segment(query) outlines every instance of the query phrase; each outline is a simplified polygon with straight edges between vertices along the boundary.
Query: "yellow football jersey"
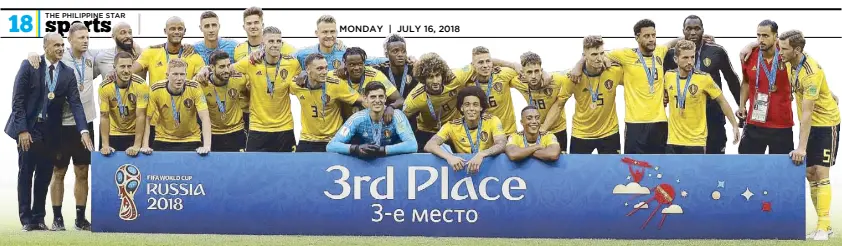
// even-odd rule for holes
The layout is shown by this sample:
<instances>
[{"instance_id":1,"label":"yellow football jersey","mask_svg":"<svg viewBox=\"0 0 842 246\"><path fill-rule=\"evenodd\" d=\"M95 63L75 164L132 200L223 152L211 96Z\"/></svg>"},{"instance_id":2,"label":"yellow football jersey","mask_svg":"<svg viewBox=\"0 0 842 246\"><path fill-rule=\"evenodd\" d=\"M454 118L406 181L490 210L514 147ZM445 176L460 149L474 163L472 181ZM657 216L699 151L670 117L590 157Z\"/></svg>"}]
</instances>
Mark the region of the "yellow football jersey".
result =
<instances>
[{"instance_id":1,"label":"yellow football jersey","mask_svg":"<svg viewBox=\"0 0 842 246\"><path fill-rule=\"evenodd\" d=\"M349 104L353 105L361 95L354 91L348 90L346 86L342 86L340 80L335 77L328 77L327 82L323 84L321 88L316 89L304 88L300 87L293 83L290 89L292 94L298 97L301 106L300 115L302 129L301 130L301 140L313 142L329 142L343 124L343 119L341 116L341 106Z\"/></svg>"},{"instance_id":2,"label":"yellow football jersey","mask_svg":"<svg viewBox=\"0 0 842 246\"><path fill-rule=\"evenodd\" d=\"M503 128L507 134L511 134L516 131L515 118L512 100L511 99L511 88L521 89L525 90L526 86L516 78L520 75L514 70L506 67L495 67L492 72L492 83L490 86L488 81L477 81L473 66L467 64L463 69L454 71L456 77L455 82L460 83L465 83L472 86L478 86L488 93L490 88L491 92L488 95L488 101L489 107L488 112L502 120Z\"/></svg>"},{"instance_id":3,"label":"yellow football jersey","mask_svg":"<svg viewBox=\"0 0 842 246\"><path fill-rule=\"evenodd\" d=\"M155 141L172 142L192 142L201 141L201 128L198 122L198 111L208 110L206 99L202 93L202 89L198 82L189 80L184 84L185 88L181 95L175 96L171 95L167 88L167 81L158 82L152 85L151 88L149 104L147 108L147 115L150 116L157 114L157 124L155 124Z\"/></svg>"},{"instance_id":4,"label":"yellow football jersey","mask_svg":"<svg viewBox=\"0 0 842 246\"><path fill-rule=\"evenodd\" d=\"M806 59L796 77L796 70L799 64L794 64L787 63L788 71L790 82L795 91L796 101L798 112L802 112L802 104L804 99L810 100L814 100L814 108L811 117L811 126L835 126L840 124L840 115L838 106L836 102L832 97L824 72L820 65L810 56L805 54ZM802 114L798 113L799 121Z\"/></svg>"},{"instance_id":5,"label":"yellow football jersey","mask_svg":"<svg viewBox=\"0 0 842 246\"><path fill-rule=\"evenodd\" d=\"M436 135L442 138L446 143L449 139L453 144L453 150L457 153L471 153L471 142L477 145L477 129L470 130L470 141L466 135L465 127L462 121L462 118L446 123ZM490 119L482 120L482 126L479 138L479 152L489 148L494 145L494 136L505 136L506 134L503 129L500 119L494 116Z\"/></svg>"},{"instance_id":6,"label":"yellow football jersey","mask_svg":"<svg viewBox=\"0 0 842 246\"><path fill-rule=\"evenodd\" d=\"M328 72L328 78L338 79L339 81L338 85L344 87L350 91L355 91L357 94L364 95L364 87L373 81L378 81L382 83L386 89L386 98L397 91L396 87L392 84L384 74L378 70L369 66L365 66L364 79L362 85L359 83L352 83L348 82L348 78L341 78L335 75L335 70ZM355 107L350 104L341 104L341 114L343 119L346 119L363 108L360 107Z\"/></svg>"},{"instance_id":7,"label":"yellow football jersey","mask_svg":"<svg viewBox=\"0 0 842 246\"><path fill-rule=\"evenodd\" d=\"M679 78L677 86L676 79L679 73L675 70L666 71L664 78L669 96L669 108L668 135L668 144L684 146L705 146L708 133L706 111L707 102L708 98L714 99L722 95L721 89L717 86L709 74L702 72L695 72L690 79L690 83L688 86L685 78ZM683 114L678 104L679 100L677 94L680 89L682 94L686 94L684 104Z\"/></svg>"},{"instance_id":8,"label":"yellow football jersey","mask_svg":"<svg viewBox=\"0 0 842 246\"><path fill-rule=\"evenodd\" d=\"M403 112L407 115L418 113L417 120L417 124L418 130L431 133L435 133L439 131L441 126L450 121L453 121L461 116L456 105L457 92L464 87L464 83L452 83L444 85L443 92L438 95L429 95L425 90L424 84L419 84L410 92L409 96L404 103ZM431 113L428 103L428 98L434 112Z\"/></svg>"},{"instance_id":9,"label":"yellow football jersey","mask_svg":"<svg viewBox=\"0 0 842 246\"><path fill-rule=\"evenodd\" d=\"M188 44L182 44L182 51L178 54L169 54L165 48L165 44L160 44L151 46L143 51L137 61L140 65L148 71L148 80L151 83L162 81L167 79L166 74L169 60L177 58L181 58L188 64L187 71L187 79L192 79L205 65L203 58L199 54L194 52L192 45Z\"/></svg>"},{"instance_id":10,"label":"yellow football jersey","mask_svg":"<svg viewBox=\"0 0 842 246\"><path fill-rule=\"evenodd\" d=\"M581 139L597 139L607 137L619 132L619 127L616 109L616 93L621 81L623 80L623 68L619 66L612 66L605 70L597 76L591 77L587 75L583 75L579 83L574 84L567 76L562 76L562 91L559 95L559 99L563 101L569 100L571 96L575 98L575 110L573 118L573 126L572 136ZM593 98L593 94L596 94L596 99Z\"/></svg>"},{"instance_id":11,"label":"yellow football jersey","mask_svg":"<svg viewBox=\"0 0 842 246\"><path fill-rule=\"evenodd\" d=\"M553 105L559 98L559 93L562 89L562 81L568 77L566 75L557 72L551 74L553 80L544 88L537 90L529 88L528 84L522 82L517 78L519 84L523 84L524 86L516 89L520 92L527 102L529 102L531 97L531 105L537 107L542 123L546 118L546 117ZM564 110L561 110L559 118L554 123L548 130L549 133L556 133L567 129L566 115Z\"/></svg>"},{"instance_id":12,"label":"yellow football jersey","mask_svg":"<svg viewBox=\"0 0 842 246\"><path fill-rule=\"evenodd\" d=\"M134 136L135 134L137 116L136 115L137 110L143 110L140 112L145 113L149 100L149 88L144 80L140 76L132 74L131 81L128 88L124 89L118 87L116 82L112 81L107 76L101 84L98 94L100 99L100 112L109 114L109 123L110 127L109 134L112 136ZM121 112L120 105L124 106ZM114 90L119 90L119 93ZM119 101L117 96L119 94Z\"/></svg>"},{"instance_id":13,"label":"yellow football jersey","mask_svg":"<svg viewBox=\"0 0 842 246\"><path fill-rule=\"evenodd\" d=\"M516 146L521 148L525 148L524 143L524 134L522 131L515 134L511 134L508 139L507 146L510 145ZM543 147L547 147L551 145L559 145L557 139L553 133L547 133L541 136L540 136L540 145ZM539 143L538 141L533 143L526 143L530 146L533 146Z\"/></svg>"},{"instance_id":14,"label":"yellow football jersey","mask_svg":"<svg viewBox=\"0 0 842 246\"><path fill-rule=\"evenodd\" d=\"M652 57L643 57L647 68L652 68L654 63L655 72L653 75L655 79L651 92L646 70L641 62L637 52L637 48L628 48L613 50L607 54L610 58L622 65L624 69L624 78L625 122L630 123L650 123L667 121L666 111L663 106L664 89L663 68L663 64L668 48L665 46L658 45L654 51Z\"/></svg>"},{"instance_id":15,"label":"yellow football jersey","mask_svg":"<svg viewBox=\"0 0 842 246\"><path fill-rule=\"evenodd\" d=\"M294 126L290 105L289 90L294 78L301 70L299 63L294 57L284 55L281 59L279 63L275 65L270 65L263 62L251 65L248 59L241 60L234 65L236 71L244 74L248 79L246 83L249 94L250 105L249 109L250 113L250 130L261 132L278 132L292 130ZM273 89L270 94L268 81L273 82Z\"/></svg>"},{"instance_id":16,"label":"yellow football jersey","mask_svg":"<svg viewBox=\"0 0 842 246\"><path fill-rule=\"evenodd\" d=\"M212 128L212 134L226 134L243 130L244 126L243 114L241 108L242 101L239 96L245 91L247 91L246 85L247 79L243 74L233 71L226 86L218 86L214 85L210 82L202 87L202 89L208 105Z\"/></svg>"}]
</instances>

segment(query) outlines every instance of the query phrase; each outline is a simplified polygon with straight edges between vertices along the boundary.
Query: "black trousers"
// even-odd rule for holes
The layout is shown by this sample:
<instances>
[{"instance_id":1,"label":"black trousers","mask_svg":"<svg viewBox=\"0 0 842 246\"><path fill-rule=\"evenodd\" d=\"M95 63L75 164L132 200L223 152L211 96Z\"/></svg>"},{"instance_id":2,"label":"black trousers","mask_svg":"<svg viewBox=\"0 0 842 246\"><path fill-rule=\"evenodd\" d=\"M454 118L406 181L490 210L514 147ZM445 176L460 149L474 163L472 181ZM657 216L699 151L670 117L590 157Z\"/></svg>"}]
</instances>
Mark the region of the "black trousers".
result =
<instances>
[{"instance_id":1,"label":"black trousers","mask_svg":"<svg viewBox=\"0 0 842 246\"><path fill-rule=\"evenodd\" d=\"M22 225L43 223L46 212L46 198L53 171L53 160L55 157L55 148L51 148L42 136L46 126L41 123L36 123L34 131L30 132L33 140L28 151L24 151L18 147L19 159L19 166L17 190L18 194L19 216Z\"/></svg>"}]
</instances>

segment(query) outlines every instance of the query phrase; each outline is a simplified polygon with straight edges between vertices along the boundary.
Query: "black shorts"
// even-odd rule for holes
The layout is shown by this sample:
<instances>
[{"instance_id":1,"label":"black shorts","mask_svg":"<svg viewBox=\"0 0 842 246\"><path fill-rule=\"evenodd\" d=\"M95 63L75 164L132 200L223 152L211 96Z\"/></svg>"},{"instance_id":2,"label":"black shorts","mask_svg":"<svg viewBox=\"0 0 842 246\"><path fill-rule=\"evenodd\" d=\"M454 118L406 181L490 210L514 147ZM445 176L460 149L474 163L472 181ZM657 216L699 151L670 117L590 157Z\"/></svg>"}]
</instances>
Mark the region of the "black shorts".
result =
<instances>
[{"instance_id":1,"label":"black shorts","mask_svg":"<svg viewBox=\"0 0 842 246\"><path fill-rule=\"evenodd\" d=\"M133 146L134 144L135 136L131 135L132 136L126 135L124 136L109 136L109 145L117 151L124 151ZM100 145L99 149L103 148ZM102 142L99 144L102 145Z\"/></svg>"},{"instance_id":2,"label":"black shorts","mask_svg":"<svg viewBox=\"0 0 842 246\"><path fill-rule=\"evenodd\" d=\"M709 120L708 127L708 133L705 150L706 154L725 154L725 150L728 139L727 140L726 130L724 125L721 125L717 122L711 124Z\"/></svg>"},{"instance_id":3,"label":"black shorts","mask_svg":"<svg viewBox=\"0 0 842 246\"><path fill-rule=\"evenodd\" d=\"M424 148L427 143L432 137L436 135L436 133L433 133L419 130L415 132L415 136L418 144L418 153L426 153L426 151L424 151Z\"/></svg>"},{"instance_id":4,"label":"black shorts","mask_svg":"<svg viewBox=\"0 0 842 246\"><path fill-rule=\"evenodd\" d=\"M156 135L155 131L155 127L154 125L150 125L149 140L151 142L155 141L155 137Z\"/></svg>"},{"instance_id":5,"label":"black shorts","mask_svg":"<svg viewBox=\"0 0 842 246\"><path fill-rule=\"evenodd\" d=\"M211 152L241 152L245 151L246 140L246 136L244 131L236 131L226 134L212 134L211 145Z\"/></svg>"},{"instance_id":6,"label":"black shorts","mask_svg":"<svg viewBox=\"0 0 842 246\"><path fill-rule=\"evenodd\" d=\"M838 147L839 125L835 126L829 127L822 127L812 126L810 132L806 152L806 159L808 167L816 165L830 167L834 165Z\"/></svg>"},{"instance_id":7,"label":"black shorts","mask_svg":"<svg viewBox=\"0 0 842 246\"><path fill-rule=\"evenodd\" d=\"M599 154L620 154L620 138L619 133L615 133L606 137L597 139L582 139L574 137L571 137L570 150L570 154L592 154L595 148Z\"/></svg>"},{"instance_id":8,"label":"black shorts","mask_svg":"<svg viewBox=\"0 0 842 246\"><path fill-rule=\"evenodd\" d=\"M247 152L293 152L296 142L295 136L293 130L287 130L289 131L275 132L267 132L249 131L247 138L246 149Z\"/></svg>"},{"instance_id":9,"label":"black shorts","mask_svg":"<svg viewBox=\"0 0 842 246\"><path fill-rule=\"evenodd\" d=\"M555 137L556 137L559 144L560 145L561 153L564 154L568 153L568 135L566 130L563 130L558 132L554 133Z\"/></svg>"},{"instance_id":10,"label":"black shorts","mask_svg":"<svg viewBox=\"0 0 842 246\"><path fill-rule=\"evenodd\" d=\"M687 146L668 144L666 148L666 153L669 154L705 154L706 150L704 146Z\"/></svg>"},{"instance_id":11,"label":"black shorts","mask_svg":"<svg viewBox=\"0 0 842 246\"><path fill-rule=\"evenodd\" d=\"M202 146L202 143L197 141L195 142L169 142L161 141L155 140L157 141L153 141L151 148L155 151L196 151L196 149Z\"/></svg>"},{"instance_id":12,"label":"black shorts","mask_svg":"<svg viewBox=\"0 0 842 246\"><path fill-rule=\"evenodd\" d=\"M243 112L244 130L245 133L248 133L249 129L250 115L251 114L247 112Z\"/></svg>"},{"instance_id":13,"label":"black shorts","mask_svg":"<svg viewBox=\"0 0 842 246\"><path fill-rule=\"evenodd\" d=\"M85 148L81 141L81 135L74 124L71 126L62 126L59 135L60 144L56 153L54 166L63 168L69 166L71 159L74 165L91 165L91 152L86 149ZM89 122L86 127L89 131L89 136L93 139L91 134L93 127L93 123Z\"/></svg>"},{"instance_id":14,"label":"black shorts","mask_svg":"<svg viewBox=\"0 0 842 246\"><path fill-rule=\"evenodd\" d=\"M326 149L328 142L315 142L307 141L301 140L303 141L299 141L298 145L296 147L295 152L326 152Z\"/></svg>"},{"instance_id":15,"label":"black shorts","mask_svg":"<svg viewBox=\"0 0 842 246\"><path fill-rule=\"evenodd\" d=\"M788 154L794 149L793 134L792 128L766 128L753 125L745 125L738 149L739 154L765 154L767 146L769 149L769 154Z\"/></svg>"},{"instance_id":16,"label":"black shorts","mask_svg":"<svg viewBox=\"0 0 842 246\"><path fill-rule=\"evenodd\" d=\"M666 151L666 145L668 133L668 122L656 122L654 123L626 123L624 147L624 154L664 154Z\"/></svg>"}]
</instances>

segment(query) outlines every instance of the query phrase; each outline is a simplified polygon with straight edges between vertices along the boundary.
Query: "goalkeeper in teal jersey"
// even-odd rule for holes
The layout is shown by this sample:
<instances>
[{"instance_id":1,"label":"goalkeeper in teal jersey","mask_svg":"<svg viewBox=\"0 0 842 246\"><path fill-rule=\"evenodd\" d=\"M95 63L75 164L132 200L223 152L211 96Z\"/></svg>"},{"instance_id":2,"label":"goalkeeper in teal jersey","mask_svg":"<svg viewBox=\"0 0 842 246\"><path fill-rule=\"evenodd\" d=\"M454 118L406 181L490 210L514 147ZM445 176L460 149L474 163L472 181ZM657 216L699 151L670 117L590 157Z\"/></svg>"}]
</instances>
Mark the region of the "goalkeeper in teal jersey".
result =
<instances>
[{"instance_id":1,"label":"goalkeeper in teal jersey","mask_svg":"<svg viewBox=\"0 0 842 246\"><path fill-rule=\"evenodd\" d=\"M383 117L386 103L385 87L381 82L373 81L364 87L364 99L368 108L354 114L346 121L326 147L327 151L360 157L378 157L410 153L415 153L417 149L417 142L405 114L398 110L394 110L393 119L390 124L384 125ZM351 140L355 137L361 139L361 144L351 144Z\"/></svg>"}]
</instances>

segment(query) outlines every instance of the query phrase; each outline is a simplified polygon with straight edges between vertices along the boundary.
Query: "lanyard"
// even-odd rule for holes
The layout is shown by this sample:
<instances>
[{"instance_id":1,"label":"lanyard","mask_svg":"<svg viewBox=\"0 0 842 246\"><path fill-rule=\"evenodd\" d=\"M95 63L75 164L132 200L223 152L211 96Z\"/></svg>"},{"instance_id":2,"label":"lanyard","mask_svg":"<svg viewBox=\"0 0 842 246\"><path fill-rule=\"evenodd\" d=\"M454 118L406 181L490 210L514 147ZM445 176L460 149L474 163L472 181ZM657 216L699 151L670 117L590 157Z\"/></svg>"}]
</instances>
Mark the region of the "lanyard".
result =
<instances>
[{"instance_id":1,"label":"lanyard","mask_svg":"<svg viewBox=\"0 0 842 246\"><path fill-rule=\"evenodd\" d=\"M168 64L170 60L169 55L170 57L170 54L168 48L168 43L165 43L165 48L164 46L166 56L166 60ZM179 49L178 58L180 58L182 57L182 53L184 48L182 45Z\"/></svg>"},{"instance_id":2,"label":"lanyard","mask_svg":"<svg viewBox=\"0 0 842 246\"><path fill-rule=\"evenodd\" d=\"M486 99L489 100L490 100L490 96L492 88L493 82L493 74L490 74L488 80L486 91ZM475 84L479 85L480 83L475 81ZM531 97L530 100L531 101ZM531 102L529 103L531 104Z\"/></svg>"},{"instance_id":3,"label":"lanyard","mask_svg":"<svg viewBox=\"0 0 842 246\"><path fill-rule=\"evenodd\" d=\"M176 122L176 124L179 124L180 122L180 114L177 109L176 104L175 96L171 94L171 109L173 117L173 118Z\"/></svg>"},{"instance_id":4,"label":"lanyard","mask_svg":"<svg viewBox=\"0 0 842 246\"><path fill-rule=\"evenodd\" d=\"M677 104L679 108L684 109L685 107L686 98L688 89L690 84L691 84L691 79L694 71L692 70L691 70L686 79L686 83L684 86L683 92L680 85L680 76L677 72L676 75L676 80L677 100Z\"/></svg>"},{"instance_id":5,"label":"lanyard","mask_svg":"<svg viewBox=\"0 0 842 246\"><path fill-rule=\"evenodd\" d=\"M50 79L50 74L49 69L45 69L45 81L47 82L47 86L49 91L47 98L47 100L41 110L41 118L45 118L45 113L49 100L52 100L55 96L54 92L56 87L56 83L58 79L59 72L59 68L57 64L58 63L54 64L53 63L54 68L53 75L52 79Z\"/></svg>"},{"instance_id":6,"label":"lanyard","mask_svg":"<svg viewBox=\"0 0 842 246\"><path fill-rule=\"evenodd\" d=\"M217 86L213 82L213 77L216 76L212 74L210 75L211 85L213 87L215 98L219 112L223 114L225 114L226 110L227 96L228 96L227 91L227 84L223 87L222 87L225 93L224 92L225 95L224 100L220 100L220 96L219 98L218 93Z\"/></svg>"},{"instance_id":7,"label":"lanyard","mask_svg":"<svg viewBox=\"0 0 842 246\"><path fill-rule=\"evenodd\" d=\"M327 96L326 88L327 84L323 84L325 83L321 84L321 89L322 93L321 97L322 103L322 116L324 119L328 101Z\"/></svg>"},{"instance_id":8,"label":"lanyard","mask_svg":"<svg viewBox=\"0 0 842 246\"><path fill-rule=\"evenodd\" d=\"M382 116L379 122L380 123L374 123L370 116L368 118L372 126L372 137L374 141L374 144L380 146L381 144L382 130L383 124L382 126L383 121Z\"/></svg>"},{"instance_id":9,"label":"lanyard","mask_svg":"<svg viewBox=\"0 0 842 246\"><path fill-rule=\"evenodd\" d=\"M696 59L695 66L695 70L700 71L701 71L701 60L702 62L701 56L702 48L703 48L705 44L703 40L699 46L699 48L696 53Z\"/></svg>"},{"instance_id":10,"label":"lanyard","mask_svg":"<svg viewBox=\"0 0 842 246\"><path fill-rule=\"evenodd\" d=\"M276 63L275 67L276 66L272 80L270 80L267 66L268 62L267 62L264 57L264 63L265 77L267 85L267 93L271 96L273 95L274 91L274 83L279 73L281 61L280 60Z\"/></svg>"},{"instance_id":11,"label":"lanyard","mask_svg":"<svg viewBox=\"0 0 842 246\"><path fill-rule=\"evenodd\" d=\"M403 96L404 90L406 86L406 76L408 72L408 64L406 64L405 63L403 72L400 77L401 77L400 86L400 95ZM390 66L388 70L389 78L394 84L396 81L393 74Z\"/></svg>"},{"instance_id":12,"label":"lanyard","mask_svg":"<svg viewBox=\"0 0 842 246\"><path fill-rule=\"evenodd\" d=\"M589 79L585 79L588 80L587 86L589 86L587 88L591 97L592 104L597 102L599 94L600 87L599 84L599 80L597 80L597 85L595 90L594 91L593 86ZM584 74L588 77L595 77L599 78L601 74L601 72L596 74L592 74L588 73L587 69L583 66L582 70Z\"/></svg>"},{"instance_id":13,"label":"lanyard","mask_svg":"<svg viewBox=\"0 0 842 246\"><path fill-rule=\"evenodd\" d=\"M247 42L249 41L246 41L247 47L247 56L251 54L252 50L252 46ZM258 45L256 49L259 50L261 50L263 48L263 44L262 43Z\"/></svg>"},{"instance_id":14,"label":"lanyard","mask_svg":"<svg viewBox=\"0 0 842 246\"><path fill-rule=\"evenodd\" d=\"M437 123L437 129L441 127L441 123L440 120L435 111L435 109L431 101L430 96L427 92L426 97L426 102L430 113L433 118Z\"/></svg>"},{"instance_id":15,"label":"lanyard","mask_svg":"<svg viewBox=\"0 0 842 246\"><path fill-rule=\"evenodd\" d=\"M779 50L776 49L773 58L772 69L770 70L766 65L765 58L763 60L762 51L758 50L758 54L757 63L759 68L761 66L766 75L768 84L769 85L767 89L771 95L772 89L776 83L777 70L779 57ZM756 69L756 82L755 87L756 91L759 91L760 73L760 68Z\"/></svg>"},{"instance_id":16,"label":"lanyard","mask_svg":"<svg viewBox=\"0 0 842 246\"><path fill-rule=\"evenodd\" d=\"M527 140L526 134L524 130L523 138L523 142L524 148L528 147L529 146ZM536 144L540 144L541 140L541 135L539 134L536 141Z\"/></svg>"},{"instance_id":17,"label":"lanyard","mask_svg":"<svg viewBox=\"0 0 842 246\"><path fill-rule=\"evenodd\" d=\"M797 66L795 72L795 74L794 79L789 80L794 84L793 88L797 88L799 87L799 83L798 79L800 75L800 70L801 70L803 65L806 61L806 55L803 55L801 60Z\"/></svg>"},{"instance_id":18,"label":"lanyard","mask_svg":"<svg viewBox=\"0 0 842 246\"><path fill-rule=\"evenodd\" d=\"M122 100L122 97L120 93L118 84L116 81L114 84L116 98L118 105L118 109L121 116L126 116L128 115L126 111L125 105ZM128 92L130 91L131 83L133 82L129 81L126 90Z\"/></svg>"},{"instance_id":19,"label":"lanyard","mask_svg":"<svg viewBox=\"0 0 842 246\"><path fill-rule=\"evenodd\" d=\"M83 88L80 86L85 82L86 76L85 69L86 71L86 58L83 53L81 56L82 63L80 67L76 60L76 59L71 56L71 60L72 60L74 64L74 68L76 68L76 72L79 73L79 77L77 80L77 84L80 85L79 89Z\"/></svg>"},{"instance_id":20,"label":"lanyard","mask_svg":"<svg viewBox=\"0 0 842 246\"><path fill-rule=\"evenodd\" d=\"M468 127L466 118L464 118L463 121L463 126L465 130L469 143L471 147L472 154L479 152L480 138L482 131L482 120L480 117L479 121L476 136L476 144L475 146L474 142L471 137L469 128Z\"/></svg>"},{"instance_id":21,"label":"lanyard","mask_svg":"<svg viewBox=\"0 0 842 246\"><path fill-rule=\"evenodd\" d=\"M364 84L363 86L366 77L365 75L365 71L363 71L357 92L361 95L363 94ZM350 70L348 73L348 78L347 82L350 88L353 90L353 87L352 80L350 77Z\"/></svg>"},{"instance_id":22,"label":"lanyard","mask_svg":"<svg viewBox=\"0 0 842 246\"><path fill-rule=\"evenodd\" d=\"M645 60L639 48L636 50L639 60L639 61L643 67L646 73L649 85L650 90L650 94L655 92L654 91L654 85L657 74L655 55L653 53L652 60L652 66L651 68L646 65Z\"/></svg>"}]
</instances>

